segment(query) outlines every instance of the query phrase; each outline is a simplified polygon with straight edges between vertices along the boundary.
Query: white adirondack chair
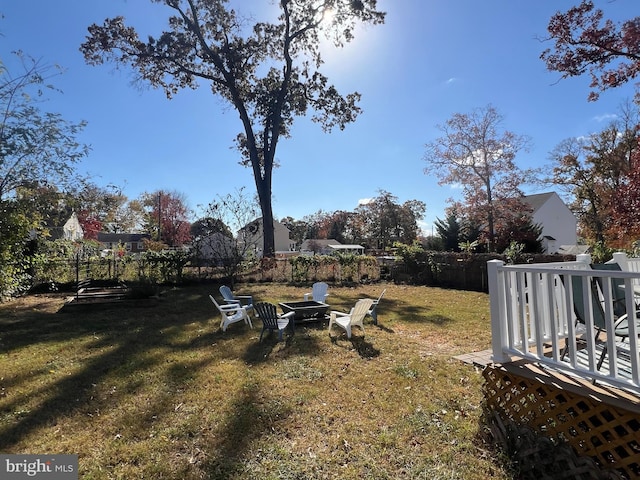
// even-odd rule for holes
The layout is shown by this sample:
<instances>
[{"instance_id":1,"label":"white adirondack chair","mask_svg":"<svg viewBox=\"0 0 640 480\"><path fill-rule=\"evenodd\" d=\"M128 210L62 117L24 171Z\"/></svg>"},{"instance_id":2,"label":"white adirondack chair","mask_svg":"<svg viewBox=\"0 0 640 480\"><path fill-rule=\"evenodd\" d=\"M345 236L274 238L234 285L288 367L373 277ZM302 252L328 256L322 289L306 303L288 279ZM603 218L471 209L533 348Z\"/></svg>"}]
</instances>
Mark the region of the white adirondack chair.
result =
<instances>
[{"instance_id":1,"label":"white adirondack chair","mask_svg":"<svg viewBox=\"0 0 640 480\"><path fill-rule=\"evenodd\" d=\"M220 327L224 333L229 325L238 322L243 321L253 329L253 325L245 307L237 303L220 305L212 295L208 296L221 314L221 320Z\"/></svg>"},{"instance_id":2,"label":"white adirondack chair","mask_svg":"<svg viewBox=\"0 0 640 480\"><path fill-rule=\"evenodd\" d=\"M349 339L351 338L353 326L359 326L364 333L363 319L373 304L374 300L370 299L362 299L357 301L355 305L349 313L345 313L336 311L330 311L329 333L334 324L345 330Z\"/></svg>"}]
</instances>

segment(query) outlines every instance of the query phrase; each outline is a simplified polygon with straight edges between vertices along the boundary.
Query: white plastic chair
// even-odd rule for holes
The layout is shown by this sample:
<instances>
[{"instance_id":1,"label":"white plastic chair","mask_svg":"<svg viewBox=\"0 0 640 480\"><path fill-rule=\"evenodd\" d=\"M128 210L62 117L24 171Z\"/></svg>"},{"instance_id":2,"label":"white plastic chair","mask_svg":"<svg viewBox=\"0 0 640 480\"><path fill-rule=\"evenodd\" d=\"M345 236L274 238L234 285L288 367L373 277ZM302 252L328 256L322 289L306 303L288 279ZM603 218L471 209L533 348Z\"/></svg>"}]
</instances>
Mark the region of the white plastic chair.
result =
<instances>
[{"instance_id":1,"label":"white plastic chair","mask_svg":"<svg viewBox=\"0 0 640 480\"><path fill-rule=\"evenodd\" d=\"M367 311L367 315L371 316L375 325L378 325L377 312L376 310L379 303L383 297L386 291L386 289L384 289L376 300L374 300L372 305L368 312Z\"/></svg>"},{"instance_id":2,"label":"white plastic chair","mask_svg":"<svg viewBox=\"0 0 640 480\"><path fill-rule=\"evenodd\" d=\"M315 282L312 287L312 292L304 294L304 301L308 301L312 300L318 302L324 303L329 294L328 293L328 285L324 282Z\"/></svg>"},{"instance_id":3,"label":"white plastic chair","mask_svg":"<svg viewBox=\"0 0 640 480\"><path fill-rule=\"evenodd\" d=\"M251 295L237 295L233 294L230 288L226 285L222 285L219 289L220 293L227 304L239 304L246 307L247 312L253 308L253 299Z\"/></svg>"},{"instance_id":4,"label":"white plastic chair","mask_svg":"<svg viewBox=\"0 0 640 480\"><path fill-rule=\"evenodd\" d=\"M337 325L345 330L347 334L347 338L351 338L353 326L359 326L362 330L364 335L363 319L370 309L374 301L371 299L362 299L357 301L355 305L349 313L345 313L336 311L330 311L329 333L334 324Z\"/></svg>"},{"instance_id":5,"label":"white plastic chair","mask_svg":"<svg viewBox=\"0 0 640 480\"><path fill-rule=\"evenodd\" d=\"M220 327L224 333L229 325L238 322L243 321L253 329L253 325L245 307L237 303L231 304L219 305L212 295L208 295L210 299L221 314L221 320Z\"/></svg>"}]
</instances>

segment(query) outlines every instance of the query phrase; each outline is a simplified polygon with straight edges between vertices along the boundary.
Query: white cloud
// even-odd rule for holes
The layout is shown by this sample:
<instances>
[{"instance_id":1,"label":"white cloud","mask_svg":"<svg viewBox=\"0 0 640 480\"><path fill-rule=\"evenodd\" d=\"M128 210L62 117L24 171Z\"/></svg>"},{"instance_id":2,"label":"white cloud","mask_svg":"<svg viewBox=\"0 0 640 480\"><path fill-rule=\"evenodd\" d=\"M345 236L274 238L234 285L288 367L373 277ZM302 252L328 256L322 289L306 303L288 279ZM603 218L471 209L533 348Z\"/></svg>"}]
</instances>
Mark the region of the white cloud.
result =
<instances>
[{"instance_id":1,"label":"white cloud","mask_svg":"<svg viewBox=\"0 0 640 480\"><path fill-rule=\"evenodd\" d=\"M618 115L614 114L602 114L604 115L599 115L592 118L597 122L609 121L614 120L618 118Z\"/></svg>"},{"instance_id":2,"label":"white cloud","mask_svg":"<svg viewBox=\"0 0 640 480\"><path fill-rule=\"evenodd\" d=\"M433 223L429 223L423 220L419 220L417 223L419 228L421 236L432 236L434 232L434 227Z\"/></svg>"},{"instance_id":3,"label":"white cloud","mask_svg":"<svg viewBox=\"0 0 640 480\"><path fill-rule=\"evenodd\" d=\"M358 205L365 205L373 202L373 199L371 198L363 198L358 200Z\"/></svg>"}]
</instances>

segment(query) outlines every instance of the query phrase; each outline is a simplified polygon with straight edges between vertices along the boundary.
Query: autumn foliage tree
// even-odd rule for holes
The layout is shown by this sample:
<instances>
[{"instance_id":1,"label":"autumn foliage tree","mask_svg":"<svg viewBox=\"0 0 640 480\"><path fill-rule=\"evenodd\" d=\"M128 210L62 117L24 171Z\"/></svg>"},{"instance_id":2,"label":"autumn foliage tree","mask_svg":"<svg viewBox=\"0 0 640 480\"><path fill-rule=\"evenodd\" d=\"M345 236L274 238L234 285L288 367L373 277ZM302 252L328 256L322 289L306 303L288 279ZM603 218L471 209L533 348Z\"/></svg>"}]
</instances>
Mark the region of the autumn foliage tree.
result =
<instances>
[{"instance_id":1,"label":"autumn foliage tree","mask_svg":"<svg viewBox=\"0 0 640 480\"><path fill-rule=\"evenodd\" d=\"M555 154L557 165L554 169L555 184L571 186L583 231L589 239L599 244L618 248L628 246L640 233L635 210L638 205L636 193L639 178L638 169L638 120L627 123L623 130L611 127L596 136L592 135L586 143L575 139L560 145ZM605 18L603 10L595 8L593 1L583 0L579 5L564 12L558 12L551 19L548 26L549 40L555 40L555 46L546 50L540 55L549 70L560 72L563 78L582 75L588 73L591 77L589 100L596 100L602 91L618 87L636 78L640 72L640 17L636 16L618 24Z\"/></svg>"},{"instance_id":2,"label":"autumn foliage tree","mask_svg":"<svg viewBox=\"0 0 640 480\"><path fill-rule=\"evenodd\" d=\"M356 214L354 212L340 211L342 210L330 212L320 210L315 213L304 217L302 222L307 226L304 229L300 243L306 239L333 239L343 243L354 243L359 236L353 231L352 227L354 223L353 219ZM291 226L296 227L294 223L288 222L287 227ZM303 230L300 225L297 230Z\"/></svg>"},{"instance_id":3,"label":"autumn foliage tree","mask_svg":"<svg viewBox=\"0 0 640 480\"><path fill-rule=\"evenodd\" d=\"M550 155L553 162L548 182L560 188L571 200L569 206L578 218L580 234L589 244L596 244L622 247L625 241L623 232L627 232L631 226L623 224L630 218L628 214L622 214L629 200L634 197L633 192L628 191L635 173L639 146L638 141L638 120L637 109L621 109L617 120L611 123L601 131L587 136L566 139L557 145Z\"/></svg>"},{"instance_id":4,"label":"autumn foliage tree","mask_svg":"<svg viewBox=\"0 0 640 480\"><path fill-rule=\"evenodd\" d=\"M378 196L359 206L356 211L364 226L369 247L383 250L398 242L406 244L411 244L418 238L419 230L418 222L423 216L426 210L426 204L418 200L410 200L400 204L397 197L386 191L380 190Z\"/></svg>"},{"instance_id":5,"label":"autumn foliage tree","mask_svg":"<svg viewBox=\"0 0 640 480\"><path fill-rule=\"evenodd\" d=\"M153 193L146 193L142 195L145 208L147 214L146 223L146 230L153 234L155 240L162 242L170 246L181 246L190 241L191 237L191 224L188 219L189 213L185 195L175 191L171 192L161 190Z\"/></svg>"},{"instance_id":6,"label":"autumn foliage tree","mask_svg":"<svg viewBox=\"0 0 640 480\"><path fill-rule=\"evenodd\" d=\"M252 169L264 221L264 256L274 256L275 250L272 204L272 177L278 141L289 136L295 117L305 117L311 110L311 118L328 131L335 127L342 129L360 113L358 92L342 96L319 69L323 62L320 51L321 37L323 33L339 47L353 39L355 25L359 22L375 24L383 23L385 14L376 9L376 0L281 0L274 2L280 10L276 21L259 21L251 25L248 20L229 7L227 0L150 0L163 4L172 11L169 21L169 29L156 37L149 36L146 42L140 39L135 29L126 25L123 17L107 19L102 26L95 24L89 27L89 36L80 48L87 62L94 65L110 61L134 67L140 80L163 90L169 99L183 88L197 88L199 80L206 82L213 93L231 104L238 114L243 129L235 138L243 163Z\"/></svg>"},{"instance_id":7,"label":"autumn foliage tree","mask_svg":"<svg viewBox=\"0 0 640 480\"><path fill-rule=\"evenodd\" d=\"M456 113L439 128L443 135L426 144L426 152L424 158L428 165L425 169L425 174L435 174L440 179L440 184L461 185L463 189L464 201L457 206L458 212L475 223L485 225L487 247L490 252L495 250L495 228L497 208L507 208L509 199L522 197L520 187L527 177L527 172L518 168L515 163L517 153L528 146L528 138L502 129L503 117L492 105L476 109L468 114Z\"/></svg>"},{"instance_id":8,"label":"autumn foliage tree","mask_svg":"<svg viewBox=\"0 0 640 480\"><path fill-rule=\"evenodd\" d=\"M595 8L593 1L583 0L579 5L564 12L557 12L551 19L548 25L549 39L555 41L554 47L547 49L540 55L549 70L561 73L563 78L579 76L589 72L592 90L589 95L589 100L596 100L601 92L607 89L617 87L637 77L640 72L640 17L635 17L621 23L617 23L605 18L602 10Z\"/></svg>"},{"instance_id":9,"label":"autumn foliage tree","mask_svg":"<svg viewBox=\"0 0 640 480\"><path fill-rule=\"evenodd\" d=\"M637 244L640 239L640 190L638 187L640 184L640 149L634 151L631 157L631 167L618 189L617 194L617 200L611 204L612 216L612 220L609 228L609 232L612 239L611 243L613 247L624 248L630 248Z\"/></svg>"}]
</instances>

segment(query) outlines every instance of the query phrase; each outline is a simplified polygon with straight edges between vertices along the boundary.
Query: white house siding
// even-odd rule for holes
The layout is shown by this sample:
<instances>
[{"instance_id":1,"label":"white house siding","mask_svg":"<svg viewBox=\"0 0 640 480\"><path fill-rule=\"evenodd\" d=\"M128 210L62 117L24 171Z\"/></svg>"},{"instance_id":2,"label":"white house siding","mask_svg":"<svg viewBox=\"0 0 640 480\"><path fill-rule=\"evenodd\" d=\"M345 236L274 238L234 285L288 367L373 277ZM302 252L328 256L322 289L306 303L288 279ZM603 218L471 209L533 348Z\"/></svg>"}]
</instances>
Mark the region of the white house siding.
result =
<instances>
[{"instance_id":1,"label":"white house siding","mask_svg":"<svg viewBox=\"0 0 640 480\"><path fill-rule=\"evenodd\" d=\"M290 232L288 228L279 222L274 220L274 224L275 234L274 232L275 250L276 252L291 251L295 249L295 243L291 241L290 236Z\"/></svg>"},{"instance_id":2,"label":"white house siding","mask_svg":"<svg viewBox=\"0 0 640 480\"><path fill-rule=\"evenodd\" d=\"M196 254L200 260L216 265L221 265L222 263L233 255L234 244L234 240L218 232L216 232L199 240L195 245Z\"/></svg>"},{"instance_id":3,"label":"white house siding","mask_svg":"<svg viewBox=\"0 0 640 480\"><path fill-rule=\"evenodd\" d=\"M242 229L247 233L244 241L248 244L253 245L257 257L261 258L263 254L263 231L262 218L255 220ZM286 252L291 251L295 248L295 244L290 240L290 232L288 228L277 220L274 220L274 246L276 252ZM242 236L241 231L238 235Z\"/></svg>"},{"instance_id":4,"label":"white house siding","mask_svg":"<svg viewBox=\"0 0 640 480\"><path fill-rule=\"evenodd\" d=\"M79 221L75 212L73 212L63 227L63 238L67 240L77 241L78 240L82 240L84 236L84 233Z\"/></svg>"},{"instance_id":5,"label":"white house siding","mask_svg":"<svg viewBox=\"0 0 640 480\"><path fill-rule=\"evenodd\" d=\"M577 245L577 221L575 216L562 200L555 192L547 193L526 196L525 199L534 210L532 214L533 223L541 225L543 229L541 235L543 237L550 237L554 240L548 240L545 242L548 250L546 253L557 253L558 249L561 245Z\"/></svg>"}]
</instances>

